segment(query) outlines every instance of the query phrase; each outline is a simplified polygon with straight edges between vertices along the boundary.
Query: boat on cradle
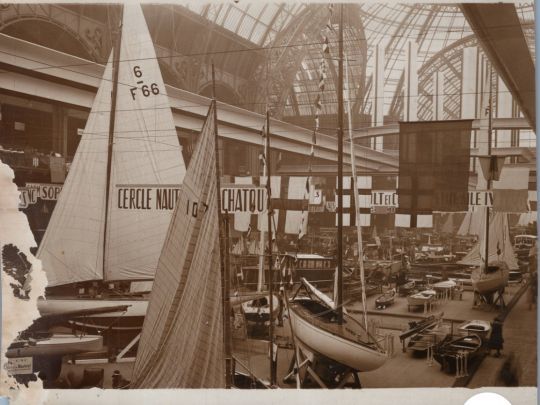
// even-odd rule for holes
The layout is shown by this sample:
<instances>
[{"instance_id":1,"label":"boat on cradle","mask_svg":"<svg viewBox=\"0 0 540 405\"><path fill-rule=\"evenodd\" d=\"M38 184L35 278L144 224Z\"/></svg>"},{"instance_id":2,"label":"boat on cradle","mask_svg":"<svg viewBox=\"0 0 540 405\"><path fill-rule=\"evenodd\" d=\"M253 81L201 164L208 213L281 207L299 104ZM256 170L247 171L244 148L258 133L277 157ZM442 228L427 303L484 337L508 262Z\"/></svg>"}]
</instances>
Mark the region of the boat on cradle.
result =
<instances>
[{"instance_id":1,"label":"boat on cradle","mask_svg":"<svg viewBox=\"0 0 540 405\"><path fill-rule=\"evenodd\" d=\"M482 339L477 334L470 334L470 335L459 337L455 337L449 336L442 340L439 344L435 346L433 354L434 359L441 365L441 369L449 373L458 372L462 373L468 369L469 364L480 354L480 350L482 346Z\"/></svg>"},{"instance_id":2,"label":"boat on cradle","mask_svg":"<svg viewBox=\"0 0 540 405\"><path fill-rule=\"evenodd\" d=\"M270 314L270 310L269 295L264 295L264 296L241 303L246 320L250 322L261 323L267 323L270 319L275 320L279 311L279 299L276 295L272 295L273 305L273 312L274 313Z\"/></svg>"},{"instance_id":3,"label":"boat on cradle","mask_svg":"<svg viewBox=\"0 0 540 405\"><path fill-rule=\"evenodd\" d=\"M489 295L502 289L508 284L510 270L518 270L519 268L510 240L508 226L507 214L499 212L495 212L489 224L488 267L485 266L485 235L480 235L480 242L476 244L466 257L458 263L474 267L471 274L471 279L474 291L484 295Z\"/></svg>"},{"instance_id":4,"label":"boat on cradle","mask_svg":"<svg viewBox=\"0 0 540 405\"><path fill-rule=\"evenodd\" d=\"M436 299L437 294L436 290L428 289L411 295L407 297L408 305L411 306L416 306L423 305L431 303Z\"/></svg>"},{"instance_id":5,"label":"boat on cradle","mask_svg":"<svg viewBox=\"0 0 540 405\"><path fill-rule=\"evenodd\" d=\"M384 309L389 306L393 305L395 301L396 292L394 288L391 290L386 292L380 296L376 298L375 303L375 307L378 309Z\"/></svg>"},{"instance_id":6,"label":"boat on cradle","mask_svg":"<svg viewBox=\"0 0 540 405\"><path fill-rule=\"evenodd\" d=\"M292 328L297 339L304 345L314 352L357 371L370 371L381 367L387 359L386 354L379 342L365 330L362 324L351 316L344 312L342 325L337 324L337 313L333 307L316 296L313 292L314 287L309 285L304 278L302 285L308 291L308 296L301 296L293 298L289 303Z\"/></svg>"},{"instance_id":7,"label":"boat on cradle","mask_svg":"<svg viewBox=\"0 0 540 405\"><path fill-rule=\"evenodd\" d=\"M87 122L64 185L37 253L49 282L45 300L40 301L39 308L42 314L56 314L76 310L128 304L129 308L124 312L92 317L89 326L95 325L99 329L106 325L116 329L140 327L146 310L148 295L176 201L186 170L168 98L153 44L140 6L126 5L123 11L122 28L107 64ZM109 322L111 316L117 316L122 322ZM155 133L159 133L159 142L155 141Z\"/></svg>"},{"instance_id":8,"label":"boat on cradle","mask_svg":"<svg viewBox=\"0 0 540 405\"><path fill-rule=\"evenodd\" d=\"M467 336L471 334L475 334L481 337L485 341L489 334L491 330L491 326L489 322L481 320L472 320L464 322L458 326L458 333L462 336Z\"/></svg>"},{"instance_id":9,"label":"boat on cradle","mask_svg":"<svg viewBox=\"0 0 540 405\"><path fill-rule=\"evenodd\" d=\"M473 289L481 294L489 294L498 291L508 284L509 276L509 272L508 265L503 262L491 262L486 271L483 267L479 267L473 270L471 277Z\"/></svg>"},{"instance_id":10,"label":"boat on cradle","mask_svg":"<svg viewBox=\"0 0 540 405\"><path fill-rule=\"evenodd\" d=\"M99 335L83 335L40 333L29 336L21 336L10 345L5 353L7 358L6 369L9 375L13 376L18 383L27 385L28 382L37 380L35 373L40 373L40 377L48 381L54 381L60 374L62 367L62 357L66 355L76 355L80 353L93 352L97 352L103 350L103 337Z\"/></svg>"}]
</instances>

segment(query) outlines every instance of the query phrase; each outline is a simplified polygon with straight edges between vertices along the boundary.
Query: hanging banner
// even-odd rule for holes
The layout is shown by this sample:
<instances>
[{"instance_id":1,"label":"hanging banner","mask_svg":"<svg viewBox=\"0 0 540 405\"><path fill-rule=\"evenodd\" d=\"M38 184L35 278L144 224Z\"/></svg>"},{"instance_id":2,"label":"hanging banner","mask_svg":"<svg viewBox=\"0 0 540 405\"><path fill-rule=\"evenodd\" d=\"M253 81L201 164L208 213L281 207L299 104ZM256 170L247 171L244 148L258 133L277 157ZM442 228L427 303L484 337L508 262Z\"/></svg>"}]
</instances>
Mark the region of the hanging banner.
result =
<instances>
[{"instance_id":1,"label":"hanging banner","mask_svg":"<svg viewBox=\"0 0 540 405\"><path fill-rule=\"evenodd\" d=\"M399 214L410 215L410 227L416 227L418 215L429 215L434 211L452 212L468 210L468 191L470 156L470 140L472 125L472 120L456 120L452 121L399 122L399 174L398 183L399 205L397 210Z\"/></svg>"},{"instance_id":2,"label":"hanging banner","mask_svg":"<svg viewBox=\"0 0 540 405\"><path fill-rule=\"evenodd\" d=\"M62 184L57 184L35 183L27 183L25 188L33 189L37 190L37 197L43 200L54 201L58 200L59 195L62 190L63 186Z\"/></svg>"},{"instance_id":3,"label":"hanging banner","mask_svg":"<svg viewBox=\"0 0 540 405\"><path fill-rule=\"evenodd\" d=\"M221 213L247 213L258 214L266 211L267 197L266 189L263 187L258 187L237 185L221 188Z\"/></svg>"},{"instance_id":4,"label":"hanging banner","mask_svg":"<svg viewBox=\"0 0 540 405\"><path fill-rule=\"evenodd\" d=\"M117 209L122 210L173 210L176 204L180 190L180 185L173 185L169 186L159 185L116 185L114 190L113 201Z\"/></svg>"}]
</instances>

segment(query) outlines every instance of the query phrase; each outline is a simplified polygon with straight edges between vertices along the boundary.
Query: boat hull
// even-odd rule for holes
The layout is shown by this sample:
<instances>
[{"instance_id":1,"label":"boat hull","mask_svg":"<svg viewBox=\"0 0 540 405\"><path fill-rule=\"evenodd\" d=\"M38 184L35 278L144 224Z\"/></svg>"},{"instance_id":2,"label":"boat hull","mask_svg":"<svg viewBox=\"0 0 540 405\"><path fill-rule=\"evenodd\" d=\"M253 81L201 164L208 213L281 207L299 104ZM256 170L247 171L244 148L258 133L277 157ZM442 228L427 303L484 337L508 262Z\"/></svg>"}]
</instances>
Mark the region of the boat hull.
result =
<instances>
[{"instance_id":1,"label":"boat hull","mask_svg":"<svg viewBox=\"0 0 540 405\"><path fill-rule=\"evenodd\" d=\"M422 292L408 296L407 299L409 307L410 306L424 305L424 304L432 302L435 298L436 294L434 291L427 294L423 294Z\"/></svg>"},{"instance_id":2,"label":"boat hull","mask_svg":"<svg viewBox=\"0 0 540 405\"><path fill-rule=\"evenodd\" d=\"M123 305L128 305L127 311L122 311L94 314L68 321L73 325L99 330L111 328L117 330L134 330L142 328L148 305L148 300L144 299L135 300L131 299L89 299L67 298L38 299L38 309L41 316L54 315L61 315L67 312L78 311L90 311L94 309L98 309Z\"/></svg>"},{"instance_id":3,"label":"boat hull","mask_svg":"<svg viewBox=\"0 0 540 405\"><path fill-rule=\"evenodd\" d=\"M71 335L65 335L54 334L50 338L40 339L33 344L29 344L22 347L18 347L10 346L6 352L6 358L38 356L61 356L69 354L74 354L92 351L98 351L103 349L103 337L94 335L79 336Z\"/></svg>"},{"instance_id":4,"label":"boat hull","mask_svg":"<svg viewBox=\"0 0 540 405\"><path fill-rule=\"evenodd\" d=\"M471 274L471 278L473 289L481 294L489 294L498 291L503 288L508 284L509 275L509 271L507 267L505 268L500 268L496 271L488 274L482 272L480 268L476 268Z\"/></svg>"},{"instance_id":5,"label":"boat hull","mask_svg":"<svg viewBox=\"0 0 540 405\"><path fill-rule=\"evenodd\" d=\"M311 350L357 371L369 371L374 370L382 366L386 360L386 356L384 352L366 346L348 339L340 335L324 329L313 323L311 319L308 319L299 305L293 301L290 305L290 312L292 327L295 337ZM344 324L355 322L346 314L344 314Z\"/></svg>"}]
</instances>

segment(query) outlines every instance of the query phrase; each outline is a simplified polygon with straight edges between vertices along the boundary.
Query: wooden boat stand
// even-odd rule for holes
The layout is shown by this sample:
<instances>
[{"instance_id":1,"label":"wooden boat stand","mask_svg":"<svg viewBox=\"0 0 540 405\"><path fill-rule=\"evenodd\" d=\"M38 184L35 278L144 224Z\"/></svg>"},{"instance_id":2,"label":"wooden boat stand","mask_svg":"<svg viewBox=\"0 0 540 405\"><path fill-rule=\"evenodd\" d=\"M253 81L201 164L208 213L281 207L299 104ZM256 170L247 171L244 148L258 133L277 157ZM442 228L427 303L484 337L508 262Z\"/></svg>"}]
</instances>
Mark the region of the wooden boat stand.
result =
<instances>
[{"instance_id":1,"label":"wooden boat stand","mask_svg":"<svg viewBox=\"0 0 540 405\"><path fill-rule=\"evenodd\" d=\"M357 371L349 367L320 355L309 348L295 338L294 343L295 356L291 360L288 373L282 380L286 383L290 383L295 376L297 383L297 388L342 388L346 386L350 388L362 388ZM349 381L351 376L353 377L353 382Z\"/></svg>"},{"instance_id":2,"label":"wooden boat stand","mask_svg":"<svg viewBox=\"0 0 540 405\"><path fill-rule=\"evenodd\" d=\"M497 291L487 294L481 294L475 290L474 292L473 307L477 307L483 304L487 305L489 307L504 309L506 305L504 298L504 287Z\"/></svg>"}]
</instances>

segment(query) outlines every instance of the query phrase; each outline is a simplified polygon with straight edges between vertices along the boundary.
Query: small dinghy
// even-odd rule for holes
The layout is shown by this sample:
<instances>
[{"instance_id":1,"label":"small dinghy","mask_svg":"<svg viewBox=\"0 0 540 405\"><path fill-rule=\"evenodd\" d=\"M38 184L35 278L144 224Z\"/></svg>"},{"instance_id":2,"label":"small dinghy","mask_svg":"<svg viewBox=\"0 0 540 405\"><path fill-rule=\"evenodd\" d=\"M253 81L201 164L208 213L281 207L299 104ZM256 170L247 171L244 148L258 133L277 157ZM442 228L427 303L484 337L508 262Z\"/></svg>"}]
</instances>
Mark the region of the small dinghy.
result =
<instances>
[{"instance_id":1,"label":"small dinghy","mask_svg":"<svg viewBox=\"0 0 540 405\"><path fill-rule=\"evenodd\" d=\"M402 296L407 296L411 294L414 290L416 286L416 284L414 280L412 280L398 287L399 295Z\"/></svg>"},{"instance_id":2,"label":"small dinghy","mask_svg":"<svg viewBox=\"0 0 540 405\"><path fill-rule=\"evenodd\" d=\"M473 334L480 336L482 340L486 340L486 339L489 334L491 330L491 326L489 322L481 320L471 320L463 323L458 326L458 333L462 336L467 336Z\"/></svg>"},{"instance_id":3,"label":"small dinghy","mask_svg":"<svg viewBox=\"0 0 540 405\"><path fill-rule=\"evenodd\" d=\"M251 322L260 323L264 323L270 321L270 313L269 296L265 296L258 298L242 303L242 307L247 321ZM273 313L272 311L271 319L274 320L278 314L279 308L279 302L278 298L274 295L272 295Z\"/></svg>"},{"instance_id":4,"label":"small dinghy","mask_svg":"<svg viewBox=\"0 0 540 405\"><path fill-rule=\"evenodd\" d=\"M424 304L432 302L435 298L437 294L435 290L428 289L411 295L407 297L408 304L409 306L413 306L424 305Z\"/></svg>"},{"instance_id":5,"label":"small dinghy","mask_svg":"<svg viewBox=\"0 0 540 405\"><path fill-rule=\"evenodd\" d=\"M477 356L482 345L482 339L476 334L473 334L457 338L449 336L442 341L435 347L433 355L435 359L441 366L443 371L450 373L459 371L461 373L468 369L468 364Z\"/></svg>"},{"instance_id":6,"label":"small dinghy","mask_svg":"<svg viewBox=\"0 0 540 405\"><path fill-rule=\"evenodd\" d=\"M388 291L380 296L375 300L375 305L377 309L384 309L389 306L393 305L395 300L396 291L397 290L393 289L389 291Z\"/></svg>"}]
</instances>

